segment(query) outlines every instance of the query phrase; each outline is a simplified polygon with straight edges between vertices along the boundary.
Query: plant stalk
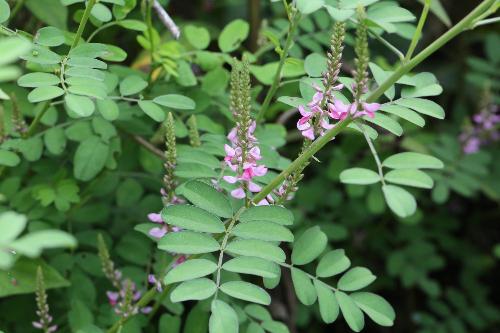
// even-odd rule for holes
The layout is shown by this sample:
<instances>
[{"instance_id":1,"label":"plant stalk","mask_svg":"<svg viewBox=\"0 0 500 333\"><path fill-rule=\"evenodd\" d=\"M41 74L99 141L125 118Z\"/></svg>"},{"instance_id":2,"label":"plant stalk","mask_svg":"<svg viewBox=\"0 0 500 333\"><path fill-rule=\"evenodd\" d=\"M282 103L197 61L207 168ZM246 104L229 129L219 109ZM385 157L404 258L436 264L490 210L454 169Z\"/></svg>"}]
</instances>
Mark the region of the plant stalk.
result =
<instances>
[{"instance_id":1,"label":"plant stalk","mask_svg":"<svg viewBox=\"0 0 500 333\"><path fill-rule=\"evenodd\" d=\"M292 17L288 34L280 59L279 65L275 74L273 82L266 96L259 112L256 118L256 122L259 123L264 117L269 107L270 103L274 96L279 86L281 78L283 67L293 42L295 31L297 27L298 23L300 19L300 12L295 12Z\"/></svg>"},{"instance_id":2,"label":"plant stalk","mask_svg":"<svg viewBox=\"0 0 500 333\"><path fill-rule=\"evenodd\" d=\"M90 16L92 8L93 8L97 1L98 0L89 0L89 2L88 2L82 18L78 27L75 38L71 46L70 51L75 48L78 44L81 38L87 22Z\"/></svg>"}]
</instances>

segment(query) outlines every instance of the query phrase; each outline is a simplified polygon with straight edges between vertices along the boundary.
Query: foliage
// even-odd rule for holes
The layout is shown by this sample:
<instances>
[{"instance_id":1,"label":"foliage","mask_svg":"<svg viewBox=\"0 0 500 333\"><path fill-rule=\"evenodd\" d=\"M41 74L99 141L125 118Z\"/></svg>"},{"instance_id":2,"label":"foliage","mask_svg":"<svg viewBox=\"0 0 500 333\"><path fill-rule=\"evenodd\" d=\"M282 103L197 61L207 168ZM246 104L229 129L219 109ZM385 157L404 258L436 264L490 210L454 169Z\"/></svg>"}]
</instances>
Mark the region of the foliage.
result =
<instances>
[{"instance_id":1,"label":"foliage","mask_svg":"<svg viewBox=\"0 0 500 333\"><path fill-rule=\"evenodd\" d=\"M340 331L368 331L449 332L486 332L498 325L499 308L488 295L496 289L486 281L500 255L493 236L484 233L498 215L494 209L499 200L498 163L498 36L486 26L497 21L498 0L483 0L454 25L441 1L420 0L421 6L401 1L355 0L250 1L250 20L241 19L242 1L202 1L182 4L157 0L0 0L0 325L0 331L100 333L134 332L201 333L320 332L334 327ZM461 38L475 50L456 64L443 65L434 54L463 32ZM427 22L452 27L432 42L427 40ZM182 21L182 11L191 11L188 21ZM416 67L426 60L425 71L417 72Z\"/></svg>"}]
</instances>

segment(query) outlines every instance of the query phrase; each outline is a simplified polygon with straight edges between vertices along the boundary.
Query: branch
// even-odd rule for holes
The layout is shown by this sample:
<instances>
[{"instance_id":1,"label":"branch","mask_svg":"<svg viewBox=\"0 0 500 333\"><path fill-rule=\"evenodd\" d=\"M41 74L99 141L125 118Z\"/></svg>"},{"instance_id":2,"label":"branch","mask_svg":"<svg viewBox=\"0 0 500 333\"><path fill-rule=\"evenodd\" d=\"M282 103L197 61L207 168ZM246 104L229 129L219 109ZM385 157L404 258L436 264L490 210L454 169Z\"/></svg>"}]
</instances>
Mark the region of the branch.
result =
<instances>
[{"instance_id":1,"label":"branch","mask_svg":"<svg viewBox=\"0 0 500 333\"><path fill-rule=\"evenodd\" d=\"M158 1L159 0L153 0L153 7L155 10L159 18L171 33L175 39L179 39L181 33L179 28L167 12Z\"/></svg>"}]
</instances>

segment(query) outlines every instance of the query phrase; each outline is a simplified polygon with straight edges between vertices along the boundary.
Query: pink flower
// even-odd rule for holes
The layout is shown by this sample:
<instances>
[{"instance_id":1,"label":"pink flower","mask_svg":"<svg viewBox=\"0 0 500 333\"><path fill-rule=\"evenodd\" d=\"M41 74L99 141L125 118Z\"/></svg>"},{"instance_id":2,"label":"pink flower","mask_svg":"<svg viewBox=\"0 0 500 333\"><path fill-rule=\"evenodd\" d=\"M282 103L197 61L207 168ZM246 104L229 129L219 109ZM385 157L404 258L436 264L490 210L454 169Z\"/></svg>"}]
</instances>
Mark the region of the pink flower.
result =
<instances>
[{"instance_id":1,"label":"pink flower","mask_svg":"<svg viewBox=\"0 0 500 333\"><path fill-rule=\"evenodd\" d=\"M374 118L375 112L379 110L381 106L379 103L362 103L363 108L364 112L360 112L360 114L366 115L371 118Z\"/></svg>"},{"instance_id":2,"label":"pink flower","mask_svg":"<svg viewBox=\"0 0 500 333\"><path fill-rule=\"evenodd\" d=\"M149 274L148 277L148 281L150 284L154 284L158 292L162 292L163 289L162 286L161 282L157 280L154 274Z\"/></svg>"}]
</instances>

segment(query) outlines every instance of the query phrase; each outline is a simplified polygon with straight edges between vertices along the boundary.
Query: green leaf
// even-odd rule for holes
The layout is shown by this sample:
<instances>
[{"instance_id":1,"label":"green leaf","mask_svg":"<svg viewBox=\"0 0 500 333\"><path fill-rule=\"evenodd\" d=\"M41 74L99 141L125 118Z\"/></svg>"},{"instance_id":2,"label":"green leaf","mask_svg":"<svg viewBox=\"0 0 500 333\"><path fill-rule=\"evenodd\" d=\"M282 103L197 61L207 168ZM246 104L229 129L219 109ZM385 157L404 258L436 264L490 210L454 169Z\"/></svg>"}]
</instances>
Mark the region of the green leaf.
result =
<instances>
[{"instance_id":1,"label":"green leaf","mask_svg":"<svg viewBox=\"0 0 500 333\"><path fill-rule=\"evenodd\" d=\"M66 94L64 99L66 105L69 110L73 112L76 116L81 117L86 117L90 116L94 113L95 109L95 105L93 101L88 97L84 96L80 96L68 93Z\"/></svg>"},{"instance_id":2,"label":"green leaf","mask_svg":"<svg viewBox=\"0 0 500 333\"><path fill-rule=\"evenodd\" d=\"M346 291L353 291L358 290L367 286L376 280L376 276L372 274L370 270L364 267L353 267L348 271L339 279L338 284L338 289Z\"/></svg>"},{"instance_id":3,"label":"green leaf","mask_svg":"<svg viewBox=\"0 0 500 333\"><path fill-rule=\"evenodd\" d=\"M66 62L68 66L82 68L104 69L107 69L107 64L104 62L97 59L91 57L77 56L72 56Z\"/></svg>"},{"instance_id":4,"label":"green leaf","mask_svg":"<svg viewBox=\"0 0 500 333\"><path fill-rule=\"evenodd\" d=\"M351 263L349 259L345 254L345 252L342 248L337 250L331 251L324 255L320 260L317 267L316 272L317 277L330 277L339 274L343 272L350 267Z\"/></svg>"},{"instance_id":5,"label":"green leaf","mask_svg":"<svg viewBox=\"0 0 500 333\"><path fill-rule=\"evenodd\" d=\"M393 326L395 318L395 314L394 310L390 304L382 297L372 293L366 292L358 292L350 295L358 307L359 307L375 322L379 325L384 326Z\"/></svg>"},{"instance_id":6,"label":"green leaf","mask_svg":"<svg viewBox=\"0 0 500 333\"><path fill-rule=\"evenodd\" d=\"M64 152L66 145L66 137L64 131L61 127L52 127L45 132L44 137L44 142L46 147L49 152L55 155L59 155Z\"/></svg>"},{"instance_id":7,"label":"green leaf","mask_svg":"<svg viewBox=\"0 0 500 333\"><path fill-rule=\"evenodd\" d=\"M292 242L294 238L292 233L285 227L274 223L261 221L252 221L254 222L241 223L235 226L233 230L233 235L246 239L257 239L265 241Z\"/></svg>"},{"instance_id":8,"label":"green leaf","mask_svg":"<svg viewBox=\"0 0 500 333\"><path fill-rule=\"evenodd\" d=\"M404 218L412 215L415 213L417 205L414 196L410 193L404 189L400 187L392 185L386 185L382 187L384 195L386 201L391 210L397 215Z\"/></svg>"},{"instance_id":9,"label":"green leaf","mask_svg":"<svg viewBox=\"0 0 500 333\"><path fill-rule=\"evenodd\" d=\"M303 271L297 268L293 267L292 266L291 271L292 280L296 295L301 303L305 305L309 306L315 303L317 298L316 291L313 284L307 274Z\"/></svg>"},{"instance_id":10,"label":"green leaf","mask_svg":"<svg viewBox=\"0 0 500 333\"><path fill-rule=\"evenodd\" d=\"M69 92L75 95L80 95L92 97L98 99L105 99L107 95L106 96L105 86L100 82L95 80L83 78L75 77L68 81L84 81L83 84L79 84L69 83L71 84L68 88ZM95 110L95 105L94 108Z\"/></svg>"},{"instance_id":11,"label":"green leaf","mask_svg":"<svg viewBox=\"0 0 500 333\"><path fill-rule=\"evenodd\" d=\"M347 20L352 17L355 13L355 11L351 9L340 9L332 6L326 5L326 8L331 17L336 21L343 22Z\"/></svg>"},{"instance_id":12,"label":"green leaf","mask_svg":"<svg viewBox=\"0 0 500 333\"><path fill-rule=\"evenodd\" d=\"M316 290L318 297L318 301L321 317L324 322L328 324L333 323L337 318L339 314L339 306L336 298L333 292L328 285L324 283L319 280L314 280L314 286Z\"/></svg>"},{"instance_id":13,"label":"green leaf","mask_svg":"<svg viewBox=\"0 0 500 333\"><path fill-rule=\"evenodd\" d=\"M37 45L35 45L30 53L23 54L20 58L29 61L39 64L46 65L52 65L59 64L61 60L61 56L54 52L44 47Z\"/></svg>"},{"instance_id":14,"label":"green leaf","mask_svg":"<svg viewBox=\"0 0 500 333\"><path fill-rule=\"evenodd\" d=\"M224 283L220 286L220 290L226 294L232 297L255 303L265 305L269 305L271 302L271 298L267 292L262 288L248 282L242 281L232 281Z\"/></svg>"},{"instance_id":15,"label":"green leaf","mask_svg":"<svg viewBox=\"0 0 500 333\"><path fill-rule=\"evenodd\" d=\"M109 53L108 48L105 44L97 43L81 43L69 52L69 57L80 57L95 58L99 57L101 58Z\"/></svg>"},{"instance_id":16,"label":"green leaf","mask_svg":"<svg viewBox=\"0 0 500 333\"><path fill-rule=\"evenodd\" d=\"M370 63L369 66L375 80L379 86L387 79L389 78L392 73L392 72L388 71L384 71L384 70L374 63ZM395 88L393 84L391 87L384 92L384 94L389 100L393 100L395 96Z\"/></svg>"},{"instance_id":17,"label":"green leaf","mask_svg":"<svg viewBox=\"0 0 500 333\"><path fill-rule=\"evenodd\" d=\"M17 82L19 86L24 87L32 87L32 88L45 86L49 86L58 85L60 82L60 78L53 74L40 72L26 74L20 77Z\"/></svg>"},{"instance_id":18,"label":"green leaf","mask_svg":"<svg viewBox=\"0 0 500 333\"><path fill-rule=\"evenodd\" d=\"M248 23L241 19L236 19L225 26L220 35L219 34L218 45L222 52L228 53L238 49L241 44L248 36L250 28Z\"/></svg>"},{"instance_id":19,"label":"green leaf","mask_svg":"<svg viewBox=\"0 0 500 333\"><path fill-rule=\"evenodd\" d=\"M192 254L197 254L213 252L219 250L220 246L218 242L210 236L205 234L189 231L183 231L179 232L174 232L168 233L159 241L158 246L159 249L175 253Z\"/></svg>"},{"instance_id":20,"label":"green leaf","mask_svg":"<svg viewBox=\"0 0 500 333\"><path fill-rule=\"evenodd\" d=\"M176 167L174 171L174 175L180 178L192 179L209 178L215 178L219 175L215 170L205 165L196 163L179 163Z\"/></svg>"},{"instance_id":21,"label":"green leaf","mask_svg":"<svg viewBox=\"0 0 500 333\"><path fill-rule=\"evenodd\" d=\"M203 277L216 271L217 269L217 264L209 260L205 259L190 259L179 265L170 270L167 274L164 279L164 284L170 284L187 280L190 280Z\"/></svg>"},{"instance_id":22,"label":"green leaf","mask_svg":"<svg viewBox=\"0 0 500 333\"><path fill-rule=\"evenodd\" d=\"M131 30L137 31L141 31L142 32L147 30L147 25L143 22L139 20L127 19L126 20L122 20L118 22L118 25L124 28Z\"/></svg>"},{"instance_id":23,"label":"green leaf","mask_svg":"<svg viewBox=\"0 0 500 333\"><path fill-rule=\"evenodd\" d=\"M199 27L192 25L188 25L184 27L184 35L190 44L197 49L201 50L205 49L209 46L210 42L210 35L207 29L203 27Z\"/></svg>"},{"instance_id":24,"label":"green leaf","mask_svg":"<svg viewBox=\"0 0 500 333\"><path fill-rule=\"evenodd\" d=\"M36 274L38 267L41 267L44 275L45 289L49 289L67 287L70 285L68 281L61 276L58 271L53 268L40 259L35 260L26 258L21 258L16 261L15 265L8 270L0 270L0 284L3 288L0 288L0 297L4 297L8 296L33 293L36 289ZM15 277L17 284L12 284L12 278Z\"/></svg>"},{"instance_id":25,"label":"green leaf","mask_svg":"<svg viewBox=\"0 0 500 333\"><path fill-rule=\"evenodd\" d=\"M25 216L14 212L8 211L0 214L0 244L6 244L11 241L15 239L19 236L26 226L27 220Z\"/></svg>"},{"instance_id":26,"label":"green leaf","mask_svg":"<svg viewBox=\"0 0 500 333\"><path fill-rule=\"evenodd\" d=\"M45 0L26 0L25 3L26 7L39 19L49 25L54 26L60 29L66 29L66 25L68 14L68 9L59 2L61 1Z\"/></svg>"},{"instance_id":27,"label":"green leaf","mask_svg":"<svg viewBox=\"0 0 500 333\"><path fill-rule=\"evenodd\" d=\"M198 207L187 205L171 205L164 208L161 213L163 220L169 224L193 231L212 233L221 233L225 231L224 225L218 217Z\"/></svg>"},{"instance_id":28,"label":"green leaf","mask_svg":"<svg viewBox=\"0 0 500 333\"><path fill-rule=\"evenodd\" d=\"M48 26L50 27L45 27L38 30L34 38L35 42L41 45L49 47L55 47L61 45L65 42L65 38L63 32L57 28Z\"/></svg>"},{"instance_id":29,"label":"green leaf","mask_svg":"<svg viewBox=\"0 0 500 333\"><path fill-rule=\"evenodd\" d=\"M443 90L442 86L436 83L435 84L425 85L426 86L409 87L405 87L402 89L401 96L403 98L411 98L431 96L435 96L440 95L443 91Z\"/></svg>"},{"instance_id":30,"label":"green leaf","mask_svg":"<svg viewBox=\"0 0 500 333\"><path fill-rule=\"evenodd\" d=\"M104 168L107 158L108 158L109 146L104 143L98 136L91 136L81 142L76 151L74 158L74 168L73 170L75 178L84 181L88 181L94 178Z\"/></svg>"},{"instance_id":31,"label":"green leaf","mask_svg":"<svg viewBox=\"0 0 500 333\"><path fill-rule=\"evenodd\" d=\"M170 297L171 301L175 303L190 300L201 300L206 299L213 295L216 291L217 287L213 281L209 279L205 278L199 278L197 279L191 280L183 282L178 286L171 292Z\"/></svg>"},{"instance_id":32,"label":"green leaf","mask_svg":"<svg viewBox=\"0 0 500 333\"><path fill-rule=\"evenodd\" d=\"M250 322L248 325L248 326L245 333L265 333L264 329L257 323L255 322Z\"/></svg>"},{"instance_id":33,"label":"green leaf","mask_svg":"<svg viewBox=\"0 0 500 333\"><path fill-rule=\"evenodd\" d=\"M434 102L429 100L418 98L406 98L395 101L396 104L412 109L422 114L430 116L439 119L445 119L445 114L444 110L441 106Z\"/></svg>"},{"instance_id":34,"label":"green leaf","mask_svg":"<svg viewBox=\"0 0 500 333\"><path fill-rule=\"evenodd\" d=\"M240 256L232 259L224 263L222 267L224 270L237 273L254 275L259 276L266 278L275 278L278 276L280 268L276 263L261 258L255 257Z\"/></svg>"},{"instance_id":35,"label":"green leaf","mask_svg":"<svg viewBox=\"0 0 500 333\"><path fill-rule=\"evenodd\" d=\"M103 118L109 121L112 121L117 119L119 115L119 110L118 106L115 101L114 101L110 99L106 99L104 100L96 100L97 108Z\"/></svg>"},{"instance_id":36,"label":"green leaf","mask_svg":"<svg viewBox=\"0 0 500 333\"><path fill-rule=\"evenodd\" d=\"M20 159L17 154L13 152L1 149L0 150L0 166L14 167L15 166L19 164L21 160Z\"/></svg>"},{"instance_id":37,"label":"green leaf","mask_svg":"<svg viewBox=\"0 0 500 333\"><path fill-rule=\"evenodd\" d=\"M265 241L249 239L251 240L238 239L233 241L226 246L226 251L233 254L247 256L252 256L276 262L281 263L285 262L286 256L283 250L277 246L271 243Z\"/></svg>"},{"instance_id":38,"label":"green leaf","mask_svg":"<svg viewBox=\"0 0 500 333\"><path fill-rule=\"evenodd\" d=\"M359 307L358 307L350 296L341 291L336 291L335 295L340 307L343 316L350 328L355 332L359 332L363 329L364 325L364 317L362 312Z\"/></svg>"},{"instance_id":39,"label":"green leaf","mask_svg":"<svg viewBox=\"0 0 500 333\"><path fill-rule=\"evenodd\" d=\"M395 135L400 136L403 134L403 129L399 123L395 120L381 113L376 112L374 118L371 118L367 116L363 117L366 121L370 122L386 130Z\"/></svg>"},{"instance_id":40,"label":"green leaf","mask_svg":"<svg viewBox=\"0 0 500 333\"><path fill-rule=\"evenodd\" d=\"M233 308L226 303L220 300L216 299L212 301L211 308L211 315L209 321L209 332L212 333L239 333L239 324L238 317L236 313Z\"/></svg>"},{"instance_id":41,"label":"green leaf","mask_svg":"<svg viewBox=\"0 0 500 333\"><path fill-rule=\"evenodd\" d=\"M198 181L190 181L177 190L178 194L183 196L195 205L207 211L224 218L229 218L233 216L233 210L231 204L223 194L219 192L213 187L205 183Z\"/></svg>"},{"instance_id":42,"label":"green leaf","mask_svg":"<svg viewBox=\"0 0 500 333\"><path fill-rule=\"evenodd\" d=\"M75 248L77 243L75 238L71 235L65 232L58 230L43 230L30 233L9 244L9 247L19 253L32 258L39 256L44 249L59 248L63 247L66 248Z\"/></svg>"},{"instance_id":43,"label":"green leaf","mask_svg":"<svg viewBox=\"0 0 500 333\"><path fill-rule=\"evenodd\" d=\"M41 86L43 87L38 87L31 91L28 95L28 100L32 103L36 103L47 100L50 100L60 96L64 94L64 90L57 86Z\"/></svg>"},{"instance_id":44,"label":"green leaf","mask_svg":"<svg viewBox=\"0 0 500 333\"><path fill-rule=\"evenodd\" d=\"M108 22L112 20L112 12L104 5L100 3L96 3L92 8L91 13L92 16L98 20L102 22Z\"/></svg>"},{"instance_id":45,"label":"green leaf","mask_svg":"<svg viewBox=\"0 0 500 333\"><path fill-rule=\"evenodd\" d=\"M412 123L422 128L425 124L425 119L422 117L417 113L405 107L399 105L391 104L385 104L381 106L381 111L382 111L395 115Z\"/></svg>"},{"instance_id":46,"label":"green leaf","mask_svg":"<svg viewBox=\"0 0 500 333\"><path fill-rule=\"evenodd\" d=\"M166 116L165 111L160 107L153 102L151 101L139 101L138 104L141 109L151 118L157 122L162 122L165 120Z\"/></svg>"},{"instance_id":47,"label":"green leaf","mask_svg":"<svg viewBox=\"0 0 500 333\"><path fill-rule=\"evenodd\" d=\"M431 1L430 10L433 13L448 27L451 27L452 23L451 20L445 10L440 0L433 0L435 1ZM421 3L422 3L423 5L425 0L417 0Z\"/></svg>"},{"instance_id":48,"label":"green leaf","mask_svg":"<svg viewBox=\"0 0 500 333\"><path fill-rule=\"evenodd\" d=\"M2 56L0 59L0 66L11 63L18 58L26 54L32 47L32 43L22 38L18 37L12 37L8 38L0 38L0 48L2 51Z\"/></svg>"},{"instance_id":49,"label":"green leaf","mask_svg":"<svg viewBox=\"0 0 500 333\"><path fill-rule=\"evenodd\" d=\"M328 240L326 234L317 226L308 229L296 239L294 243L293 248L291 259L294 265L303 265L307 264L311 262L315 259L325 250Z\"/></svg>"},{"instance_id":50,"label":"green leaf","mask_svg":"<svg viewBox=\"0 0 500 333\"><path fill-rule=\"evenodd\" d=\"M395 170L392 170L386 174L384 177L386 181L396 184L403 185L411 186L421 188L430 189L433 187L434 183L433 179L424 172L420 170L414 169L399 169Z\"/></svg>"},{"instance_id":51,"label":"green leaf","mask_svg":"<svg viewBox=\"0 0 500 333\"><path fill-rule=\"evenodd\" d=\"M361 185L365 185L372 184L380 182L380 178L379 174L371 170L363 168L351 168L345 170L341 172L340 177L340 181L343 183Z\"/></svg>"},{"instance_id":52,"label":"green leaf","mask_svg":"<svg viewBox=\"0 0 500 333\"><path fill-rule=\"evenodd\" d=\"M432 156L424 154L413 152L404 152L393 155L389 157L383 161L383 166L394 169L441 169L445 166L442 161Z\"/></svg>"},{"instance_id":53,"label":"green leaf","mask_svg":"<svg viewBox=\"0 0 500 333\"><path fill-rule=\"evenodd\" d=\"M274 206L254 206L247 209L243 211L240 215L239 220L242 222L261 221L265 221L272 222L283 225L292 225L294 220L292 212L285 208L280 206Z\"/></svg>"},{"instance_id":54,"label":"green leaf","mask_svg":"<svg viewBox=\"0 0 500 333\"><path fill-rule=\"evenodd\" d=\"M264 307L260 305L254 304L249 304L245 306L244 311L251 317L260 321L263 321L272 320L272 317L268 310Z\"/></svg>"},{"instance_id":55,"label":"green leaf","mask_svg":"<svg viewBox=\"0 0 500 333\"><path fill-rule=\"evenodd\" d=\"M297 0L296 5L297 9L303 14L307 15L312 13L324 6L325 2L324 0Z\"/></svg>"},{"instance_id":56,"label":"green leaf","mask_svg":"<svg viewBox=\"0 0 500 333\"><path fill-rule=\"evenodd\" d=\"M305 70L307 74L311 77L322 77L323 73L326 71L327 65L327 61L326 57L320 54L316 53L312 53L305 58L304 67Z\"/></svg>"},{"instance_id":57,"label":"green leaf","mask_svg":"<svg viewBox=\"0 0 500 333\"><path fill-rule=\"evenodd\" d=\"M5 0L0 0L0 24L5 22L9 19L10 15L10 8L8 4Z\"/></svg>"},{"instance_id":58,"label":"green leaf","mask_svg":"<svg viewBox=\"0 0 500 333\"><path fill-rule=\"evenodd\" d=\"M99 81L104 81L105 75L105 73L101 70L91 68L77 67L71 67L65 71L66 78L67 77L76 77L92 79Z\"/></svg>"},{"instance_id":59,"label":"green leaf","mask_svg":"<svg viewBox=\"0 0 500 333\"><path fill-rule=\"evenodd\" d=\"M181 110L194 110L197 104L190 98L182 95L172 94L167 95L162 95L155 98L152 101L156 103L166 107Z\"/></svg>"},{"instance_id":60,"label":"green leaf","mask_svg":"<svg viewBox=\"0 0 500 333\"><path fill-rule=\"evenodd\" d=\"M120 83L119 90L121 95L123 96L127 96L136 94L140 92L148 86L148 83L139 76L135 75L131 75L123 79Z\"/></svg>"}]
</instances>

